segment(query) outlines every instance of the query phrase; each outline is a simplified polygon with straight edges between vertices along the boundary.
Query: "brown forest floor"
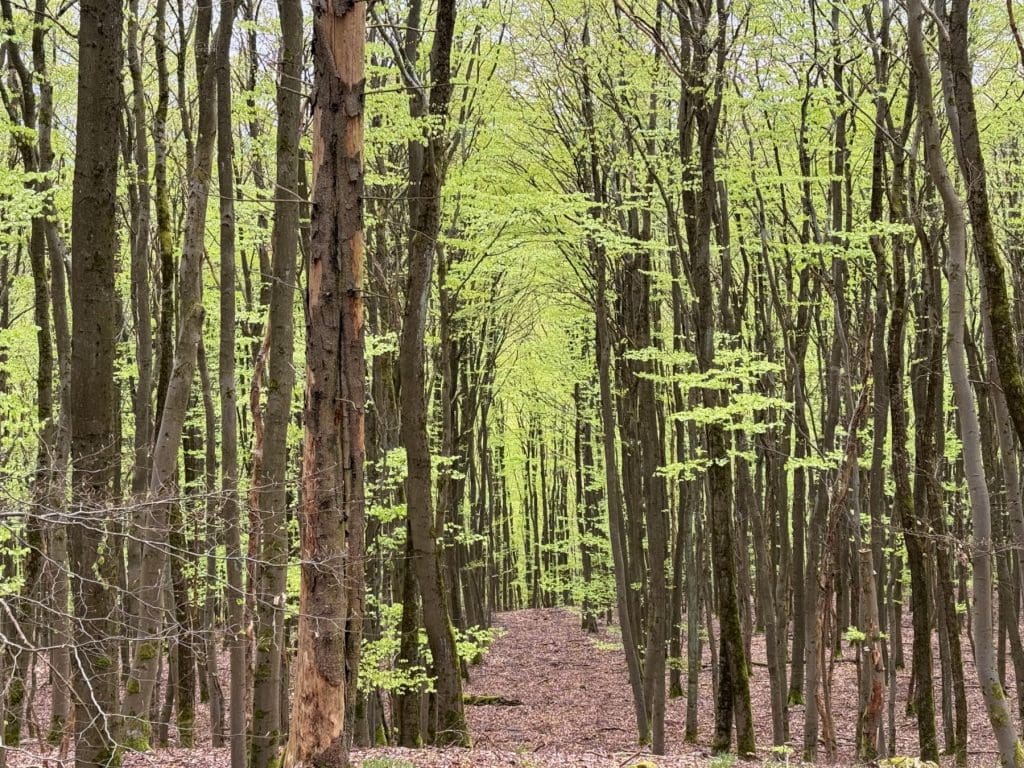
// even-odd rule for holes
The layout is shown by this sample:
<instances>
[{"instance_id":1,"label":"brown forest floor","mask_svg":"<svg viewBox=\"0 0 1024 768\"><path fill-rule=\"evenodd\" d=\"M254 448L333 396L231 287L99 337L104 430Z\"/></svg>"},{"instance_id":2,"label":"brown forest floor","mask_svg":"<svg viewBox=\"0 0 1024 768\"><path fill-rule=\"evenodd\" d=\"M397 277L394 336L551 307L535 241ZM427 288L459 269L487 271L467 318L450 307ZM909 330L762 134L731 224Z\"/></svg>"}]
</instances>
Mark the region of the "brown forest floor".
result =
<instances>
[{"instance_id":1,"label":"brown forest floor","mask_svg":"<svg viewBox=\"0 0 1024 768\"><path fill-rule=\"evenodd\" d=\"M684 743L685 699L668 700L666 721L666 756L652 756L636 746L635 723L625 661L616 627L602 628L597 638L580 631L578 615L566 609L539 609L499 614L495 623L506 632L493 645L483 663L471 669L467 693L519 698L522 707L472 706L467 710L475 747L470 750L423 750L375 749L360 753L362 757L389 756L422 768L444 768L468 766L519 766L523 768L553 768L557 766L629 766L644 760L662 768L712 766L709 748L714 725L710 651L705 642L701 679L698 745ZM840 766L853 764L857 698L856 664L851 650L834 665L832 696ZM772 732L764 637L756 634L752 643L753 670L751 688L754 721L761 762L786 761L771 752ZM974 675L973 663L967 665L970 765L992 767L997 761L990 729ZM896 730L898 755L917 754L916 719L905 716L909 670L897 670ZM804 707L790 708L792 763L802 751ZM904 626L905 651L909 665L911 630ZM1012 687L1012 669L1008 669L1008 682ZM936 685L936 709L941 708Z\"/></svg>"},{"instance_id":2,"label":"brown forest floor","mask_svg":"<svg viewBox=\"0 0 1024 768\"><path fill-rule=\"evenodd\" d=\"M422 749L376 748L356 751L351 764L368 768L495 768L502 766L525 768L553 768L560 766L625 768L644 761L662 768L726 766L727 762L713 762L708 749L714 724L709 649L705 646L701 675L700 744L684 744L685 699L669 700L666 722L667 756L652 756L636 746L635 726L624 658L616 628L603 629L596 638L580 631L578 614L564 609L540 609L498 614L495 624L503 630L482 663L471 668L466 693L480 696L497 695L522 701L520 706L476 705L467 708L474 745L472 749ZM856 666L851 652L834 664L833 714L837 730L840 766L853 764L857 702ZM197 748L175 748L125 756L125 768L142 766L224 768L230 764L226 750L210 748L207 713L201 710L196 724ZM771 752L771 722L763 636L754 636L752 651L754 665L751 679L755 727L761 762L785 763ZM971 663L967 665L970 766L994 766L998 759ZM914 718L905 715L909 670L898 670L896 716L897 754L915 755L917 736ZM33 741L7 754L10 768L71 766L71 760L60 760L55 753L45 754ZM790 708L792 763L802 748L803 706ZM43 707L48 691L40 689L37 696L36 722L46 722ZM910 651L910 629L903 627L908 663ZM1014 700L1011 668L1008 695Z\"/></svg>"}]
</instances>

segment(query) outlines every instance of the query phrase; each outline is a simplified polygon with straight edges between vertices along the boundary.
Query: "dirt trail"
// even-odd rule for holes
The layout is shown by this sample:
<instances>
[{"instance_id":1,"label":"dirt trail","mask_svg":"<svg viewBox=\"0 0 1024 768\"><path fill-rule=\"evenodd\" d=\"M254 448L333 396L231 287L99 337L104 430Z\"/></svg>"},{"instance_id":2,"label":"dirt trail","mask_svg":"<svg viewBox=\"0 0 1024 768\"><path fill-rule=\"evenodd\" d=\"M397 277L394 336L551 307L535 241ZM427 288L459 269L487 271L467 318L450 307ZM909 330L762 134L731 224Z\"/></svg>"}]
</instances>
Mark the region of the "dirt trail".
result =
<instances>
[{"instance_id":1,"label":"dirt trail","mask_svg":"<svg viewBox=\"0 0 1024 768\"><path fill-rule=\"evenodd\" d=\"M363 759L384 756L429 768L447 768L457 766L521 766L525 768L545 768L557 766L630 766L645 760L666 768L678 768L707 765L708 757L692 745L673 744L672 756L653 758L636 745L636 728L625 662L618 633L604 628L596 638L581 631L578 615L566 609L536 609L499 614L494 624L503 631L481 664L471 668L466 693L471 696L502 696L523 702L517 706L469 705L467 712L474 745L472 750L420 750L378 749L362 752ZM665 729L682 733L684 709L673 705ZM400 764L386 768L406 768Z\"/></svg>"},{"instance_id":2,"label":"dirt trail","mask_svg":"<svg viewBox=\"0 0 1024 768\"><path fill-rule=\"evenodd\" d=\"M593 766L627 768L638 763L666 768L729 766L729 757L715 761L709 753L714 724L710 653L706 642L700 678L699 744L684 744L685 699L668 700L666 722L666 756L653 756L638 747L627 672L617 627L603 628L597 638L581 632L578 614L564 609L538 609L498 614L495 624L505 632L492 647L481 665L471 668L467 694L481 696L495 695L522 700L522 706L468 706L468 716L475 747L470 750L420 750L376 749L359 753L374 768L437 768L511 766L526 768L554 768L558 766ZM847 650L845 658L836 658L833 666L832 703L838 743L838 766L854 764L857 706L857 668L852 651ZM786 757L771 752L772 735L764 636L753 636L751 691L759 754L763 764L786 765ZM970 731L970 766L992 766L996 761L990 730L974 679L973 664L967 663L968 710L973 718ZM897 755L915 755L917 744L916 721L904 711L910 670L898 670L896 711ZM803 706L790 707L790 764L796 764L802 749ZM911 636L909 624L904 627L905 646L909 658ZM396 762L375 765L374 758L390 758ZM939 687L936 675L936 709L939 705ZM943 758L943 765L952 765L952 758ZM941 744L941 717L937 718Z\"/></svg>"}]
</instances>

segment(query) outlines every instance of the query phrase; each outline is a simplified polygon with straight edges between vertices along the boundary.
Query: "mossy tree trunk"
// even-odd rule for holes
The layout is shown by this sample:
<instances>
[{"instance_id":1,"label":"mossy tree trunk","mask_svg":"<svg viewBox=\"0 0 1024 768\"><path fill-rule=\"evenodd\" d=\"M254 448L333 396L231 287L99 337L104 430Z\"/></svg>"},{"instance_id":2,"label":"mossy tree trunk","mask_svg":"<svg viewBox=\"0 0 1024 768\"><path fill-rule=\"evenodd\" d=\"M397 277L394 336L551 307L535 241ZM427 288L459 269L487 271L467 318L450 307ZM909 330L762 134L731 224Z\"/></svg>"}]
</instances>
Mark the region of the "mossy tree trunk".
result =
<instances>
[{"instance_id":1,"label":"mossy tree trunk","mask_svg":"<svg viewBox=\"0 0 1024 768\"><path fill-rule=\"evenodd\" d=\"M931 78L923 35L924 11L919 0L908 0L908 37L913 74L916 80L928 171L940 195L949 233L947 353L951 379L959 414L963 447L963 466L971 507L972 530L973 602L971 609L976 668L982 693L999 750L1001 765L1005 768L1018 768L1024 764L1024 754L997 671L993 641L992 612L992 536L991 505L981 449L980 423L967 366L964 337L966 296L967 228L963 205L945 164L932 94ZM966 28L952 46L964 48L957 53L966 59ZM966 3L956 0L965 15L958 22L966 24ZM994 323L992 329L995 333L999 325Z\"/></svg>"},{"instance_id":2,"label":"mossy tree trunk","mask_svg":"<svg viewBox=\"0 0 1024 768\"><path fill-rule=\"evenodd\" d=\"M262 450L254 464L254 495L260 520L260 566L256 573L256 656L253 695L251 758L253 768L266 768L274 764L283 745L283 710L279 691L283 683L284 602L287 583L288 538L286 520L286 490L288 455L287 435L295 376L292 363L294 348L293 305L299 234L300 88L303 10L300 0L278 0L278 13L283 34L278 70L277 96L276 178L272 232L271 279L266 347L266 404L263 416ZM242 615L231 616L232 648L232 768L244 768L244 693L245 643ZM236 509L227 523L231 548L239 547ZM241 600L242 577L229 571L229 590ZM236 681L236 673L244 679Z\"/></svg>"},{"instance_id":3,"label":"mossy tree trunk","mask_svg":"<svg viewBox=\"0 0 1024 768\"><path fill-rule=\"evenodd\" d=\"M179 324L173 363L160 418L160 426L155 439L149 491L151 499L143 508L135 532L143 542L141 566L138 577L138 633L122 708L125 744L129 749L149 749L148 706L156 680L160 630L163 618L160 599L167 556L169 513L173 498L179 447L191 392L204 316L201 271L205 248L205 227L216 126L215 115L216 81L208 47L212 22L212 4L205 0L199 5L196 35L196 63L200 81L198 139L189 178L183 249L179 278ZM217 50L230 44L233 10L231 15L221 19L216 37Z\"/></svg>"}]
</instances>

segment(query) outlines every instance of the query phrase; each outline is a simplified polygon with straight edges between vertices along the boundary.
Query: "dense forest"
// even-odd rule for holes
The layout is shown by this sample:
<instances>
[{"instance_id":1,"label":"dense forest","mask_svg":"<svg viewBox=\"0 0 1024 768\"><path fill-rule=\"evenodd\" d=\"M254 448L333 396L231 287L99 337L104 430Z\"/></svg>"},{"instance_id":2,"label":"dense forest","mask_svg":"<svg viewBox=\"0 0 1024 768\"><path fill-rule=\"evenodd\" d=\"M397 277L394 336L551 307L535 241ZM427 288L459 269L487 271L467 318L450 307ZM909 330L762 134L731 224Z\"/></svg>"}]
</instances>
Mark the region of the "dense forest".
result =
<instances>
[{"instance_id":1,"label":"dense forest","mask_svg":"<svg viewBox=\"0 0 1024 768\"><path fill-rule=\"evenodd\" d=\"M730 765L735 761L1024 767L1024 451L1024 44L1014 0L276 0L0 0L0 766L218 765L233 768L402 768L415 765Z\"/></svg>"}]
</instances>

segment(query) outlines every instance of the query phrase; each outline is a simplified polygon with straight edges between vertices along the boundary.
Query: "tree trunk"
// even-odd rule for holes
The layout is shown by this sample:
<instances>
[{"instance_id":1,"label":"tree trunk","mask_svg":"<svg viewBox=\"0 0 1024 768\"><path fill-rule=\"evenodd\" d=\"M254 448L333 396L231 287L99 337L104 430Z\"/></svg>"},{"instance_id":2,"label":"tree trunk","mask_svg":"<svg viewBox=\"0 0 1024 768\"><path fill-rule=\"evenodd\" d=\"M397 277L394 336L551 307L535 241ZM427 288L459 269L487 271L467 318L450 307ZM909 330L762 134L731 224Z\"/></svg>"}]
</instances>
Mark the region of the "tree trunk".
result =
<instances>
[{"instance_id":1,"label":"tree trunk","mask_svg":"<svg viewBox=\"0 0 1024 768\"><path fill-rule=\"evenodd\" d=\"M608 518L609 536L616 590L616 603L633 702L638 740L647 744L650 734L650 720L645 702L641 660L639 654L639 638L636 633L636 606L631 585L619 467L619 457L615 439L616 425L612 373L612 334L607 296L608 286L608 257L599 240L591 239L588 243L591 268L594 276L595 352L599 392L598 399L604 466L604 484ZM586 154L587 172L584 176L584 187L593 203L590 216L599 222L606 201L599 165L601 155L596 139L595 103L587 67L581 69L582 116L588 142ZM590 46L589 27L584 27L582 38L584 46Z\"/></svg>"},{"instance_id":2,"label":"tree trunk","mask_svg":"<svg viewBox=\"0 0 1024 768\"><path fill-rule=\"evenodd\" d=\"M148 123L139 42L140 26L138 0L132 0L129 7L127 54L132 86L132 101L134 178L133 183L136 189L137 208L133 216L133 239L131 245L131 261L132 309L136 330L136 362L138 373L133 409L135 422L132 494L141 498L145 492L150 472L150 453L152 446L153 347L149 266L151 189L149 181L149 151L146 128Z\"/></svg>"},{"instance_id":3,"label":"tree trunk","mask_svg":"<svg viewBox=\"0 0 1024 768\"><path fill-rule=\"evenodd\" d=\"M919 519L910 482L910 462L907 441L908 419L904 380L905 319L908 305L904 251L902 244L893 253L894 275L894 289L888 341L888 382L892 430L891 441L892 471L895 487L893 506L894 516L903 530L911 581L911 603L913 623L913 642L912 661L914 686L914 705L918 726L919 749L922 759L938 761L938 744L935 729L935 713L932 675L931 618L932 609L927 568L930 556L924 520ZM894 171L893 194L894 204L902 209L905 189L901 166Z\"/></svg>"},{"instance_id":4,"label":"tree trunk","mask_svg":"<svg viewBox=\"0 0 1024 768\"><path fill-rule=\"evenodd\" d=\"M608 511L610 539L616 583L617 610L632 693L639 743L648 743L650 730L648 711L645 704L641 664L638 652L638 638L634 635L633 605L630 598L631 586L627 575L624 526L618 468L618 458L615 441L615 422L611 376L611 333L607 314L608 310L604 294L606 290L606 257L602 249L595 244L591 249L595 275L596 348L605 475L605 489Z\"/></svg>"},{"instance_id":5,"label":"tree trunk","mask_svg":"<svg viewBox=\"0 0 1024 768\"><path fill-rule=\"evenodd\" d=\"M118 121L121 86L123 5L117 0L82 0L79 8L78 85L72 220L72 286L73 342L71 360L72 499L74 515L68 527L75 618L79 624L75 635L78 671L75 677L76 765L80 768L101 768L114 762L117 740L115 722L118 701L117 628L112 624L115 608L115 558L102 555L111 549L110 503L117 469L117 445L115 437L115 269L118 253L117 222Z\"/></svg>"},{"instance_id":6,"label":"tree trunk","mask_svg":"<svg viewBox=\"0 0 1024 768\"><path fill-rule=\"evenodd\" d=\"M1010 417L1019 440L1024 444L1024 376L1018 356L1019 352L1013 322L1013 302L1008 292L1005 270L996 237L990 207L985 159L982 149L974 97L973 71L968 42L971 0L952 0L947 20L948 36L940 42L939 51L950 76L942 78L948 104L954 116L951 120L957 129L952 132L957 156L964 180L973 238L982 283L988 295L987 318L993 330L993 345L999 376Z\"/></svg>"},{"instance_id":7,"label":"tree trunk","mask_svg":"<svg viewBox=\"0 0 1024 768\"><path fill-rule=\"evenodd\" d=\"M267 330L269 334L267 396L261 454L254 461L254 495L260 509L261 550L257 592L256 651L251 751L253 768L267 768L274 763L282 741L282 728L279 689L282 682L280 641L283 630L288 542L286 521L287 435L294 384L293 360L294 342L293 311L299 223L298 180L300 103L298 86L302 55L302 8L299 0L279 0L278 9L282 27L282 44L277 95L278 120L276 145L277 163L272 244L272 279ZM239 653L240 672L244 662L243 649ZM239 750L245 746L240 737ZM241 589L241 573L237 578Z\"/></svg>"},{"instance_id":8,"label":"tree trunk","mask_svg":"<svg viewBox=\"0 0 1024 768\"><path fill-rule=\"evenodd\" d=\"M425 382L425 337L435 245L440 229L440 193L444 179L446 142L442 127L447 115L452 90L450 61L456 9L453 0L443 0L437 7L436 27L430 55L431 86L428 103L422 89L413 95L414 102L425 106L428 113L442 124L432 130L423 151L418 176L412 179L411 191L416 201L410 220L408 286L399 352L401 387L401 439L407 455L406 495L415 570L422 599L423 619L432 656L438 718L434 740L439 745L469 746L470 740L462 699L462 683L448 603L439 542L445 521L436 517L432 505L431 455L427 427L427 408ZM423 108L414 106L413 114L423 114Z\"/></svg>"},{"instance_id":9,"label":"tree trunk","mask_svg":"<svg viewBox=\"0 0 1024 768\"><path fill-rule=\"evenodd\" d=\"M179 326L173 364L160 418L160 428L155 439L149 491L152 500L143 509L137 533L143 541L138 593L139 604L138 634L122 709L125 723L124 739L126 747L143 751L149 748L149 730L146 718L147 707L156 681L159 630L162 619L159 596L165 567L170 505L173 501L177 458L191 391L204 315L202 300L202 263L205 253L205 227L216 126L215 116L216 78L207 47L212 13L211 0L200 3L196 34L196 60L200 81L199 114L199 134L193 166L190 170L184 241L179 278ZM221 19L216 38L216 51L230 45L233 13Z\"/></svg>"},{"instance_id":10,"label":"tree trunk","mask_svg":"<svg viewBox=\"0 0 1024 768\"><path fill-rule=\"evenodd\" d=\"M203 653L205 657L204 682L205 694L209 701L211 744L214 748L223 748L226 730L224 726L224 700L220 680L218 655L220 634L215 630L219 616L218 598L222 590L218 573L219 546L223 539L222 528L218 525L220 506L218 490L217 429L217 420L210 377L202 346L199 363L203 410L203 485L205 492L203 503L203 543L206 547L202 622L206 629L203 640Z\"/></svg>"},{"instance_id":11,"label":"tree trunk","mask_svg":"<svg viewBox=\"0 0 1024 768\"><path fill-rule=\"evenodd\" d=\"M868 763L879 758L879 736L881 729L885 690L885 672L882 655L882 646L879 627L878 603L874 594L876 584L872 549L862 549L859 553L859 582L862 590L860 628L863 634L862 685L867 694L864 707L860 715L859 730L858 759Z\"/></svg>"},{"instance_id":12,"label":"tree trunk","mask_svg":"<svg viewBox=\"0 0 1024 768\"><path fill-rule=\"evenodd\" d=\"M932 98L931 78L922 31L923 11L920 0L908 0L908 36L911 62L917 83L917 96L920 107L928 171L940 194L949 233L949 250L947 273L949 286L948 307L947 350L950 374L960 419L964 469L971 506L972 532L973 600L971 611L975 650L975 661L983 696L999 749L1001 765L1005 768L1018 768L1024 764L1024 751L1018 738L1006 697L997 676L992 635L992 593L991 510L980 445L980 425L967 368L964 341L966 282L967 233L963 206L943 160L941 141Z\"/></svg>"},{"instance_id":13,"label":"tree trunk","mask_svg":"<svg viewBox=\"0 0 1024 768\"><path fill-rule=\"evenodd\" d=\"M355 704L363 616L365 504L364 489L365 374L363 324L363 117L365 4L332 4L319 0L314 4L314 75L312 235L307 282L306 387L300 550L301 568L298 649L288 743L284 758L286 768L332 768L347 766Z\"/></svg>"}]
</instances>

